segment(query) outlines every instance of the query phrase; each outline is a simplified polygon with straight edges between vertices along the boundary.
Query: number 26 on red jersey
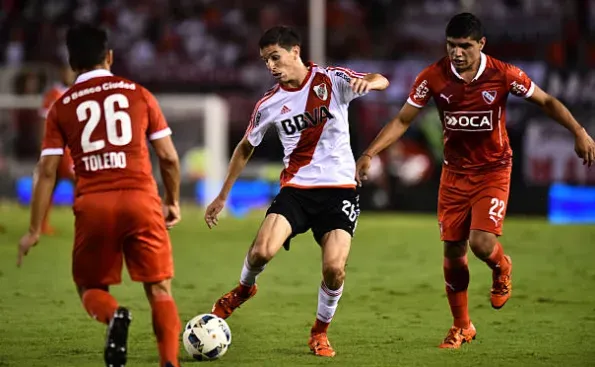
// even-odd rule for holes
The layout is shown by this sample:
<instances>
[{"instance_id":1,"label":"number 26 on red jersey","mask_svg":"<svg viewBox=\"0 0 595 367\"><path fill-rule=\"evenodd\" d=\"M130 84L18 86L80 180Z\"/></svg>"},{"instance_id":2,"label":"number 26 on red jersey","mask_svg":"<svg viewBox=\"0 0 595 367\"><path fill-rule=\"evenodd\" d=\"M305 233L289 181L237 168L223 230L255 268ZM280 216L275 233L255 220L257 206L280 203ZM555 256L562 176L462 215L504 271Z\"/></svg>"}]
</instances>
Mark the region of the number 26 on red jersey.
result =
<instances>
[{"instance_id":1,"label":"number 26 on red jersey","mask_svg":"<svg viewBox=\"0 0 595 367\"><path fill-rule=\"evenodd\" d=\"M129 100L124 94L112 94L105 98L102 105L98 101L92 100L85 101L76 107L76 112L79 122L85 123L81 136L81 147L84 154L100 151L106 147L106 141L113 146L124 146L128 144L132 141L132 127L130 115L126 111L129 107ZM94 171L112 168L126 168L126 156L124 152L109 152L107 153L84 156L82 160L87 171ZM92 135L99 125L102 115L106 125L106 139L97 139L92 141Z\"/></svg>"}]
</instances>

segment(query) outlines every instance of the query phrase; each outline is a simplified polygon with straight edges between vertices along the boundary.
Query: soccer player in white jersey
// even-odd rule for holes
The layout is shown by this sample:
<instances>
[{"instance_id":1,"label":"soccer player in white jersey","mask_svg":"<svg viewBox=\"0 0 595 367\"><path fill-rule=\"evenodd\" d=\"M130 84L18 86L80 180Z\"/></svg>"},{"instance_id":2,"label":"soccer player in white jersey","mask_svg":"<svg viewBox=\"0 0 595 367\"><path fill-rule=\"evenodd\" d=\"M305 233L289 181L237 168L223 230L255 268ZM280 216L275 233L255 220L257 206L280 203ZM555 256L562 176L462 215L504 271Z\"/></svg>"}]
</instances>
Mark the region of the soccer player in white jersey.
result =
<instances>
[{"instance_id":1,"label":"soccer player in white jersey","mask_svg":"<svg viewBox=\"0 0 595 367\"><path fill-rule=\"evenodd\" d=\"M359 213L358 196L356 190L354 157L350 145L348 107L352 100L372 90L385 90L390 82L382 75L358 73L346 68L334 67L323 68L311 63L303 63L300 57L300 36L291 28L280 26L266 30L259 42L261 57L278 83L266 93L255 106L246 134L236 147L229 164L228 173L219 196L207 207L205 220L210 229L216 225L231 188L248 161L255 147L259 145L268 129L275 126L284 149L284 169L280 176L281 190L273 201L244 261L239 285L214 303L212 312L223 319L229 317L234 310L257 293L256 278L283 245L288 251L291 238L310 229L322 250L322 280L319 291L317 316L308 343L313 353L320 356L331 357L336 353L328 342L327 330L335 312L343 290L346 262Z\"/></svg>"}]
</instances>

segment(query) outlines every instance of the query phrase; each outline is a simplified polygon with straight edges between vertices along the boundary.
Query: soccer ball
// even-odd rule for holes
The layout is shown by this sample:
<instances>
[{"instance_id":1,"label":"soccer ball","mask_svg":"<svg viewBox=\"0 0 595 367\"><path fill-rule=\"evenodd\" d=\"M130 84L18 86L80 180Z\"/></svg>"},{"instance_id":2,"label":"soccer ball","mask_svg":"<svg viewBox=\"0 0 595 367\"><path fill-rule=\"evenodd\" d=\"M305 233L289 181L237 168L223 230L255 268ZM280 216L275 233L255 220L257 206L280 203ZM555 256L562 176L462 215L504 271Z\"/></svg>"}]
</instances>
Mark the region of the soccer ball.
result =
<instances>
[{"instance_id":1,"label":"soccer ball","mask_svg":"<svg viewBox=\"0 0 595 367\"><path fill-rule=\"evenodd\" d=\"M201 314L191 319L186 325L183 334L183 342L185 349L190 356L199 361L214 360L219 358L226 353L231 343L231 332L227 323L222 319L212 314Z\"/></svg>"}]
</instances>

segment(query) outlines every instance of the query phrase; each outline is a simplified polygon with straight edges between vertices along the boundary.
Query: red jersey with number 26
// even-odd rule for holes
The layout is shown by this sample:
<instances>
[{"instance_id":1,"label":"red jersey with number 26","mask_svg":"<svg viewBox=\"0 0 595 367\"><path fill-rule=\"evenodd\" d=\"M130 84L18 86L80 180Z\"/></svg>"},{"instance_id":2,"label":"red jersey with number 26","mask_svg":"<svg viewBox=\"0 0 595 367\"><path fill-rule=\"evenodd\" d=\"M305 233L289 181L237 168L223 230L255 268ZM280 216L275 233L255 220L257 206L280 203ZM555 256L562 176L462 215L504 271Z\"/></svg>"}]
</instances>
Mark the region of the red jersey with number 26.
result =
<instances>
[{"instance_id":1,"label":"red jersey with number 26","mask_svg":"<svg viewBox=\"0 0 595 367\"><path fill-rule=\"evenodd\" d=\"M80 75L73 86L54 103L48 114L41 155L63 155L66 145L70 148L75 166L77 196L88 193L127 189L142 190L157 194L157 187L153 177L147 140L156 140L172 134L154 96L143 87L133 82L113 75L106 70L95 70Z\"/></svg>"},{"instance_id":2,"label":"red jersey with number 26","mask_svg":"<svg viewBox=\"0 0 595 367\"><path fill-rule=\"evenodd\" d=\"M458 73L447 57L426 68L418 75L412 88L407 102L416 108L423 108L432 96L439 111L443 127L444 141L444 167L450 170L462 172L489 170L494 168L511 166L512 154L506 129L506 103L509 93L519 97L529 98L536 88L530 78L519 68L486 55L482 53L479 70L471 83L466 83Z\"/></svg>"}]
</instances>

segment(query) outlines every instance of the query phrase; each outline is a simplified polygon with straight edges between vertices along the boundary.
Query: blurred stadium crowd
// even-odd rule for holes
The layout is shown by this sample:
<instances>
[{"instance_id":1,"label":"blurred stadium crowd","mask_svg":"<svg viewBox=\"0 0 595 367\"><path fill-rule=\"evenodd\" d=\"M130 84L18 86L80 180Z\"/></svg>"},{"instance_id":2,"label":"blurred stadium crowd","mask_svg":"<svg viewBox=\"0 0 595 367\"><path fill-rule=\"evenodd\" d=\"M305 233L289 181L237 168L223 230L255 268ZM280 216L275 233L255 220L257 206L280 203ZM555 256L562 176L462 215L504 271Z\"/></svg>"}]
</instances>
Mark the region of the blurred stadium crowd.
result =
<instances>
[{"instance_id":1,"label":"blurred stadium crowd","mask_svg":"<svg viewBox=\"0 0 595 367\"><path fill-rule=\"evenodd\" d=\"M64 60L65 51L62 43L65 27L75 21L88 21L101 24L110 30L112 45L118 57L117 67L127 74L143 74L146 79L158 78L163 68L182 65L206 73L212 70L230 69L237 70L259 61L256 44L262 30L276 24L289 24L302 29L305 37L308 18L307 1L289 0L43 0L2 0L1 5L1 43L2 59L5 65L18 66L30 62L56 63ZM592 36L595 26L595 0L399 0L327 0L327 53L331 60L364 59L394 60L412 56L434 58L443 54L443 25L450 15L463 10L473 12L481 16L489 33L491 52L506 58L539 59L562 65L588 62L591 67L595 64L595 43ZM180 74L178 80L167 80L173 82L186 81Z\"/></svg>"}]
</instances>

